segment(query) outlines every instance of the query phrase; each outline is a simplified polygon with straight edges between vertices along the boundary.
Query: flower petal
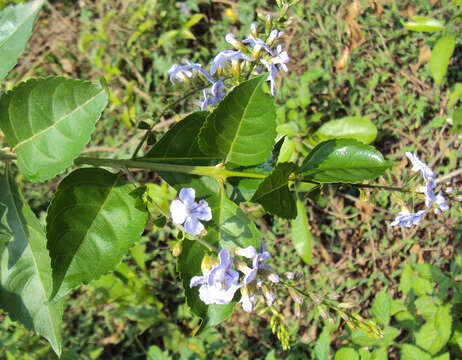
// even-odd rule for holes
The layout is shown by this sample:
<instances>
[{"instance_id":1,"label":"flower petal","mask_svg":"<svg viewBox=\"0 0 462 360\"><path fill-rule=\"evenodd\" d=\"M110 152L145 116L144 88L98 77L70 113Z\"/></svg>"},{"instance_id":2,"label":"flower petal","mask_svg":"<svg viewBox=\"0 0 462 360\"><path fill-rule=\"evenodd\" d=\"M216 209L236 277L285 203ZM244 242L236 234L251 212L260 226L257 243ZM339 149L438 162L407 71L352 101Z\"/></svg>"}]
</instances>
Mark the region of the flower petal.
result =
<instances>
[{"instance_id":1,"label":"flower petal","mask_svg":"<svg viewBox=\"0 0 462 360\"><path fill-rule=\"evenodd\" d=\"M192 213L200 220L209 221L212 219L212 214L211 209L208 204L205 200L200 200L198 205L194 208Z\"/></svg>"},{"instance_id":2,"label":"flower petal","mask_svg":"<svg viewBox=\"0 0 462 360\"><path fill-rule=\"evenodd\" d=\"M180 200L189 208L193 208L195 204L195 190L192 188L182 188L180 191L179 196Z\"/></svg>"},{"instance_id":3,"label":"flower petal","mask_svg":"<svg viewBox=\"0 0 462 360\"><path fill-rule=\"evenodd\" d=\"M170 213L172 220L174 224L183 224L185 221L188 215L188 211L185 205L179 200L173 200L170 205Z\"/></svg>"},{"instance_id":4,"label":"flower petal","mask_svg":"<svg viewBox=\"0 0 462 360\"><path fill-rule=\"evenodd\" d=\"M190 216L186 218L184 225L184 226L186 233L190 234L191 235L199 235L205 229L203 225L199 222L195 216Z\"/></svg>"},{"instance_id":5,"label":"flower petal","mask_svg":"<svg viewBox=\"0 0 462 360\"><path fill-rule=\"evenodd\" d=\"M201 284L205 284L207 280L205 276L195 276L191 278L190 283L190 288L194 287Z\"/></svg>"}]
</instances>

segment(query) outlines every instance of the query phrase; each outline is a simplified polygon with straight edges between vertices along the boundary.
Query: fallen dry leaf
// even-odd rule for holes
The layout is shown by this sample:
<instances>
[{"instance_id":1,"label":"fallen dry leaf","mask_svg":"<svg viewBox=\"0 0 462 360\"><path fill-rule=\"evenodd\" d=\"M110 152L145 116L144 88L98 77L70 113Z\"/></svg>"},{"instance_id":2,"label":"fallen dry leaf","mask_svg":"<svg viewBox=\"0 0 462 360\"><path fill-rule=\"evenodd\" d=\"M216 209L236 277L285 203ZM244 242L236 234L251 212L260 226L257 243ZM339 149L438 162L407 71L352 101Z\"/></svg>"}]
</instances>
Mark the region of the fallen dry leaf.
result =
<instances>
[{"instance_id":1,"label":"fallen dry leaf","mask_svg":"<svg viewBox=\"0 0 462 360\"><path fill-rule=\"evenodd\" d=\"M337 73L343 70L346 66L348 59L350 55L350 51L348 47L345 47L340 58L335 64L335 68Z\"/></svg>"}]
</instances>

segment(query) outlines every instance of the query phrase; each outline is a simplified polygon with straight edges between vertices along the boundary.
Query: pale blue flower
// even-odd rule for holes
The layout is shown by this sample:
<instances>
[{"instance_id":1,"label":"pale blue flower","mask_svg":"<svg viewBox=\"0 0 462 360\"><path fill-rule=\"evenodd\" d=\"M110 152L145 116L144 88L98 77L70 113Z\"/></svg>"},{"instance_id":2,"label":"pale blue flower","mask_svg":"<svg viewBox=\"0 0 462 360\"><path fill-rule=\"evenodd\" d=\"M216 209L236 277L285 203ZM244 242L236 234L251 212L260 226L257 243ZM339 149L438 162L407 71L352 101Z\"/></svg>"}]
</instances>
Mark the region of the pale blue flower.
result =
<instances>
[{"instance_id":1,"label":"pale blue flower","mask_svg":"<svg viewBox=\"0 0 462 360\"><path fill-rule=\"evenodd\" d=\"M201 285L199 289L199 298L206 304L227 304L231 302L235 293L241 286L239 283L239 273L231 268L233 264L233 260L228 250L222 249L218 255L220 263L213 267L210 271L206 271L203 276L195 276L190 279L190 287Z\"/></svg>"},{"instance_id":2,"label":"pale blue flower","mask_svg":"<svg viewBox=\"0 0 462 360\"><path fill-rule=\"evenodd\" d=\"M428 182L436 178L436 174L431 170L431 168L419 159L418 156L410 152L405 152L405 154L411 162L413 166L412 170L415 171L420 171L426 182Z\"/></svg>"},{"instance_id":3,"label":"pale blue flower","mask_svg":"<svg viewBox=\"0 0 462 360\"><path fill-rule=\"evenodd\" d=\"M207 110L209 106L216 107L220 101L224 98L226 94L226 90L224 84L224 78L220 78L220 79L213 83L212 87L209 89L203 89L203 98L199 101L201 101L201 110Z\"/></svg>"},{"instance_id":4,"label":"pale blue flower","mask_svg":"<svg viewBox=\"0 0 462 360\"><path fill-rule=\"evenodd\" d=\"M247 38L242 41L242 43L247 44L249 44L253 49L253 53L257 55L262 48L266 50L266 52L273 56L274 54L270 47L266 42L259 38L251 35L250 34Z\"/></svg>"},{"instance_id":5,"label":"pale blue flower","mask_svg":"<svg viewBox=\"0 0 462 360\"><path fill-rule=\"evenodd\" d=\"M223 69L222 70L226 67L225 63L227 62L240 60L244 60L252 62L254 60L240 51L236 50L224 50L216 55L212 61L210 65L210 72L213 76L219 69Z\"/></svg>"},{"instance_id":6,"label":"pale blue flower","mask_svg":"<svg viewBox=\"0 0 462 360\"><path fill-rule=\"evenodd\" d=\"M239 302L242 306L243 310L249 313L253 311L257 297L255 293L250 293L250 291L248 287L244 287L242 288L241 289L241 298Z\"/></svg>"},{"instance_id":7,"label":"pale blue flower","mask_svg":"<svg viewBox=\"0 0 462 360\"><path fill-rule=\"evenodd\" d=\"M199 220L208 221L212 219L211 209L205 200L200 200L198 204L195 201L195 190L192 188L181 188L179 195L179 200L172 201L170 208L170 212L173 223L178 224L184 224L185 232L191 235L200 235L205 229L203 225Z\"/></svg>"},{"instance_id":8,"label":"pale blue flower","mask_svg":"<svg viewBox=\"0 0 462 360\"><path fill-rule=\"evenodd\" d=\"M268 81L270 81L270 91L273 96L277 96L276 87L276 80L275 78L278 72L278 71L274 63L268 61L264 59L259 60L265 67L269 73L267 80Z\"/></svg>"},{"instance_id":9,"label":"pale blue flower","mask_svg":"<svg viewBox=\"0 0 462 360\"><path fill-rule=\"evenodd\" d=\"M214 80L213 78L208 72L203 69L201 64L197 63L191 63L189 62L185 65L180 66L175 63L168 71L170 78L170 83L175 84L174 80L181 82L185 82L193 76L193 71L196 71L203 75L203 77L213 84Z\"/></svg>"},{"instance_id":10,"label":"pale blue flower","mask_svg":"<svg viewBox=\"0 0 462 360\"><path fill-rule=\"evenodd\" d=\"M278 69L283 71L288 73L288 69L286 64L290 61L290 59L287 52L283 50L281 45L278 45L276 49L276 56L271 59L272 63L277 65Z\"/></svg>"},{"instance_id":11,"label":"pale blue flower","mask_svg":"<svg viewBox=\"0 0 462 360\"><path fill-rule=\"evenodd\" d=\"M421 210L416 213L411 213L407 210L405 211L398 212L398 213L395 219L392 223L389 224L392 226L404 226L409 228L413 225L419 225L422 220L423 216L428 212L425 210Z\"/></svg>"},{"instance_id":12,"label":"pale blue flower","mask_svg":"<svg viewBox=\"0 0 462 360\"><path fill-rule=\"evenodd\" d=\"M449 210L449 206L446 202L446 200L443 195L442 191L440 191L437 195L434 202L439 208L439 210L444 212L448 210Z\"/></svg>"}]
</instances>

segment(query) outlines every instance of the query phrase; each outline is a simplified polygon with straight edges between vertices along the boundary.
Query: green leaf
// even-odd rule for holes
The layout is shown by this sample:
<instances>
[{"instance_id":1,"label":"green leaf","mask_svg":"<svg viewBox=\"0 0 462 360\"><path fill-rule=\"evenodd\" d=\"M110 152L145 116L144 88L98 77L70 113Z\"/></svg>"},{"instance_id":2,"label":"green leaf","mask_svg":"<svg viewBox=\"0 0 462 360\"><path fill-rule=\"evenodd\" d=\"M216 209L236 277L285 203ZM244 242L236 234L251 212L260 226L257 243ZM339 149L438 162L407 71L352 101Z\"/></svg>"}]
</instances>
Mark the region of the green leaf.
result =
<instances>
[{"instance_id":1,"label":"green leaf","mask_svg":"<svg viewBox=\"0 0 462 360\"><path fill-rule=\"evenodd\" d=\"M205 155L200 149L198 143L198 138L200 130L207 118L208 112L200 111L189 115L174 125L150 150L142 159L160 163L165 162L171 164L187 165L198 166L203 165L205 166L217 164L219 160L216 155L210 156ZM193 187L196 191L196 196L199 198L218 193L218 184L216 180L210 177L171 172L159 171L158 174L170 185L178 191L184 187Z\"/></svg>"},{"instance_id":2,"label":"green leaf","mask_svg":"<svg viewBox=\"0 0 462 360\"><path fill-rule=\"evenodd\" d=\"M228 304L224 305L215 304L207 305L200 300L199 295L199 288L198 286L190 288L189 284L192 277L198 275L202 274L201 267L202 260L204 256L208 251L205 247L196 241L192 240L185 240L183 244L183 249L178 259L177 266L177 270L182 280L187 302L193 313L202 319L201 330L215 326L229 317L232 313L234 309L235 303L234 301Z\"/></svg>"},{"instance_id":3,"label":"green leaf","mask_svg":"<svg viewBox=\"0 0 462 360\"><path fill-rule=\"evenodd\" d=\"M375 321L381 325L385 326L388 325L391 317L391 304L392 300L390 296L386 292L384 289L375 298L371 309L371 313Z\"/></svg>"},{"instance_id":4,"label":"green leaf","mask_svg":"<svg viewBox=\"0 0 462 360\"><path fill-rule=\"evenodd\" d=\"M452 130L453 128L453 133L458 134L460 134L462 131L462 106L459 106L453 113L453 125Z\"/></svg>"},{"instance_id":5,"label":"green leaf","mask_svg":"<svg viewBox=\"0 0 462 360\"><path fill-rule=\"evenodd\" d=\"M134 189L133 185L125 182L120 174L113 174L105 170L96 168L85 168L76 170L67 176L60 184L49 207L47 215L47 229L48 247L52 259L53 277L53 289L52 298L58 299L64 296L75 287L83 283L87 283L114 269L133 245L139 240L147 219L147 213L135 207L136 199L129 194Z\"/></svg>"},{"instance_id":6,"label":"green leaf","mask_svg":"<svg viewBox=\"0 0 462 360\"><path fill-rule=\"evenodd\" d=\"M450 354L447 352L438 356L433 357L433 360L450 360Z\"/></svg>"},{"instance_id":7,"label":"green leaf","mask_svg":"<svg viewBox=\"0 0 462 360\"><path fill-rule=\"evenodd\" d=\"M401 348L401 360L431 360L431 356L417 347L413 345L404 343Z\"/></svg>"},{"instance_id":8,"label":"green leaf","mask_svg":"<svg viewBox=\"0 0 462 360\"><path fill-rule=\"evenodd\" d=\"M331 340L330 333L328 326L324 326L323 330L322 330L321 334L317 340L314 349L315 360L327 360L329 359L330 351L330 344Z\"/></svg>"},{"instance_id":9,"label":"green leaf","mask_svg":"<svg viewBox=\"0 0 462 360\"><path fill-rule=\"evenodd\" d=\"M371 355L369 351L367 349L363 348L359 349L358 351L361 360L369 360L371 359Z\"/></svg>"},{"instance_id":10,"label":"green leaf","mask_svg":"<svg viewBox=\"0 0 462 360\"><path fill-rule=\"evenodd\" d=\"M296 165L292 163L278 163L270 175L266 177L260 185L250 201L261 204L265 210L272 214L288 219L293 219L297 216L297 211L294 197L292 192L289 190L288 183L289 176L293 173L296 168Z\"/></svg>"},{"instance_id":11,"label":"green leaf","mask_svg":"<svg viewBox=\"0 0 462 360\"><path fill-rule=\"evenodd\" d=\"M385 170L391 166L390 162L385 161L381 153L373 147L351 139L332 139L324 142L316 146L308 155L305 159L299 171L305 180L313 181L321 183L356 183L377 178L385 172Z\"/></svg>"},{"instance_id":12,"label":"green leaf","mask_svg":"<svg viewBox=\"0 0 462 360\"><path fill-rule=\"evenodd\" d=\"M252 246L259 248L259 233L254 224L242 210L242 209L221 193L215 196L207 199L209 205L212 211L212 221L206 223L207 234L204 238L209 244L230 250L237 246L242 247Z\"/></svg>"},{"instance_id":13,"label":"green leaf","mask_svg":"<svg viewBox=\"0 0 462 360\"><path fill-rule=\"evenodd\" d=\"M415 333L416 345L417 345L426 350L431 354L434 355L440 351L446 344L450 338L452 325L452 318L450 312L450 305L439 307L434 318L426 323Z\"/></svg>"},{"instance_id":14,"label":"green leaf","mask_svg":"<svg viewBox=\"0 0 462 360\"><path fill-rule=\"evenodd\" d=\"M352 348L348 347L342 347L337 351L335 355L334 360L359 360L359 356L356 350Z\"/></svg>"},{"instance_id":15,"label":"green leaf","mask_svg":"<svg viewBox=\"0 0 462 360\"><path fill-rule=\"evenodd\" d=\"M413 270L410 264L406 264L403 269L401 274L400 283L398 290L403 292L404 294L408 294L412 287Z\"/></svg>"},{"instance_id":16,"label":"green leaf","mask_svg":"<svg viewBox=\"0 0 462 360\"><path fill-rule=\"evenodd\" d=\"M291 232L290 236L297 252L306 264L310 265L312 262L312 234L310 228L306 211L304 201L297 199L296 203L297 215L295 219L291 223Z\"/></svg>"},{"instance_id":17,"label":"green leaf","mask_svg":"<svg viewBox=\"0 0 462 360\"><path fill-rule=\"evenodd\" d=\"M439 85L446 74L449 61L454 51L455 45L455 39L453 35L448 35L439 39L433 48L431 57L430 62L430 68L434 81Z\"/></svg>"},{"instance_id":18,"label":"green leaf","mask_svg":"<svg viewBox=\"0 0 462 360\"><path fill-rule=\"evenodd\" d=\"M401 23L409 30L419 32L433 32L445 30L445 26L439 21L435 19L419 16L411 16L412 21Z\"/></svg>"},{"instance_id":19,"label":"green leaf","mask_svg":"<svg viewBox=\"0 0 462 360\"><path fill-rule=\"evenodd\" d=\"M48 340L56 354L60 356L62 349L60 330L62 319L63 306L62 302L50 305L46 304L48 296L52 293L52 278L51 261L46 246L46 239L44 230L24 199L12 178L8 174L0 180L0 239L8 240L0 250L0 307L14 320L19 322L28 329L34 331Z\"/></svg>"},{"instance_id":20,"label":"green leaf","mask_svg":"<svg viewBox=\"0 0 462 360\"><path fill-rule=\"evenodd\" d=\"M450 109L455 105L456 105L458 101L462 98L462 83L456 83L454 86L454 87L450 93L448 95L449 99L448 101L447 108Z\"/></svg>"},{"instance_id":21,"label":"green leaf","mask_svg":"<svg viewBox=\"0 0 462 360\"><path fill-rule=\"evenodd\" d=\"M276 135L276 115L274 102L272 97L263 91L262 86L267 76L266 74L242 83L236 87L220 102L218 106L208 117L199 135L199 146L204 153L211 156L218 156L226 163L230 162L239 166L250 166L262 163L271 155Z\"/></svg>"},{"instance_id":22,"label":"green leaf","mask_svg":"<svg viewBox=\"0 0 462 360\"><path fill-rule=\"evenodd\" d=\"M31 181L44 181L53 177L65 170L84 149L89 140L95 124L107 103L107 93L100 85L82 81L60 78L46 78L48 79L30 80L21 84L0 98L0 127L13 151L17 153L19 170Z\"/></svg>"},{"instance_id":23,"label":"green leaf","mask_svg":"<svg viewBox=\"0 0 462 360\"><path fill-rule=\"evenodd\" d=\"M369 335L366 331L360 328L359 328L352 331L350 338L352 342L360 346L366 346L368 347L376 345L381 343L381 340Z\"/></svg>"},{"instance_id":24,"label":"green leaf","mask_svg":"<svg viewBox=\"0 0 462 360\"><path fill-rule=\"evenodd\" d=\"M433 297L426 295L422 296L421 296L415 300L415 306L422 316L426 321L429 321L433 319L437 312L438 308Z\"/></svg>"},{"instance_id":25,"label":"green leaf","mask_svg":"<svg viewBox=\"0 0 462 360\"><path fill-rule=\"evenodd\" d=\"M387 348L386 348L383 347L375 349L372 353L371 360L388 360L387 352Z\"/></svg>"},{"instance_id":26,"label":"green leaf","mask_svg":"<svg viewBox=\"0 0 462 360\"><path fill-rule=\"evenodd\" d=\"M309 141L316 145L321 142L335 138L345 138L352 139L368 144L372 143L375 139L377 135L377 127L370 121L368 116L357 116L355 117L346 117L339 119L329 121L321 126L312 136L311 140Z\"/></svg>"},{"instance_id":27,"label":"green leaf","mask_svg":"<svg viewBox=\"0 0 462 360\"><path fill-rule=\"evenodd\" d=\"M30 37L35 19L45 0L31 1L25 4L20 3L14 6L9 6L0 12L0 82L7 74L16 64L19 57L25 49L27 42Z\"/></svg>"}]
</instances>

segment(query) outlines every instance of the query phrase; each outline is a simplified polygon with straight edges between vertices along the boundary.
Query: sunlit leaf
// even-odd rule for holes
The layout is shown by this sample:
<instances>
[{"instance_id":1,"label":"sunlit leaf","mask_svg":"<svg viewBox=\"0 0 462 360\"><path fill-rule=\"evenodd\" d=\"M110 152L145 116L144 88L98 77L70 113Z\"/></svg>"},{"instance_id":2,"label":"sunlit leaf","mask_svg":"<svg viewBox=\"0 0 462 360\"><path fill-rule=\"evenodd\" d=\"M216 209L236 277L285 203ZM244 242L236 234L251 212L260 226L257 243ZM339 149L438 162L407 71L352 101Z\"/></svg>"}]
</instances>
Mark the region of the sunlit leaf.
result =
<instances>
[{"instance_id":1,"label":"sunlit leaf","mask_svg":"<svg viewBox=\"0 0 462 360\"><path fill-rule=\"evenodd\" d=\"M0 307L14 320L19 322L28 329L34 331L48 340L56 354L60 355L62 349L60 331L63 307L62 302L49 305L46 299L51 295L52 287L52 276L51 261L46 246L46 239L44 229L23 198L12 178L8 174L0 179L0 242L4 244L0 249Z\"/></svg>"},{"instance_id":2,"label":"sunlit leaf","mask_svg":"<svg viewBox=\"0 0 462 360\"><path fill-rule=\"evenodd\" d=\"M86 168L74 171L61 182L48 209L47 220L47 229L48 247L52 259L53 277L53 298L58 299L64 296L71 290L81 284L86 283L114 269L133 245L139 240L147 219L147 213L135 207L136 199L129 194L134 189L133 185L125 182L120 174L113 174L105 170L96 168Z\"/></svg>"},{"instance_id":3,"label":"sunlit leaf","mask_svg":"<svg viewBox=\"0 0 462 360\"><path fill-rule=\"evenodd\" d=\"M310 140L313 144L317 144L323 141L335 138L345 138L357 140L366 144L369 144L374 141L377 135L377 127L370 121L368 116L357 117L347 117L329 121L322 125L312 136Z\"/></svg>"},{"instance_id":4,"label":"sunlit leaf","mask_svg":"<svg viewBox=\"0 0 462 360\"><path fill-rule=\"evenodd\" d=\"M439 39L433 48L431 57L430 62L430 69L434 80L437 84L441 84L441 82L446 74L449 62L455 48L455 37L452 35L448 35Z\"/></svg>"},{"instance_id":5,"label":"sunlit leaf","mask_svg":"<svg viewBox=\"0 0 462 360\"><path fill-rule=\"evenodd\" d=\"M25 49L27 42L30 37L35 19L45 0L35 0L25 4L21 3L14 6L8 6L0 12L0 82L16 64L19 57Z\"/></svg>"},{"instance_id":6,"label":"sunlit leaf","mask_svg":"<svg viewBox=\"0 0 462 360\"><path fill-rule=\"evenodd\" d=\"M318 145L308 154L299 170L304 179L321 183L357 183L366 180L374 179L383 174L387 168L391 166L390 162L385 161L381 153L373 147L351 139L335 139L326 141Z\"/></svg>"},{"instance_id":7,"label":"sunlit leaf","mask_svg":"<svg viewBox=\"0 0 462 360\"><path fill-rule=\"evenodd\" d=\"M445 29L445 26L441 22L436 19L419 16L413 16L410 21L401 23L409 30L419 32L430 32L441 31Z\"/></svg>"},{"instance_id":8,"label":"sunlit leaf","mask_svg":"<svg viewBox=\"0 0 462 360\"><path fill-rule=\"evenodd\" d=\"M232 163L239 166L249 166L263 163L271 154L276 136L275 107L273 99L270 95L264 92L262 86L267 76L266 74L242 83L236 87L222 100L218 106L208 117L199 135L199 146L204 153L211 156L219 156L224 163Z\"/></svg>"},{"instance_id":9,"label":"sunlit leaf","mask_svg":"<svg viewBox=\"0 0 462 360\"><path fill-rule=\"evenodd\" d=\"M312 233L311 233L305 206L304 201L297 199L296 204L297 217L291 222L291 231L290 236L297 252L306 264L310 265L312 262Z\"/></svg>"},{"instance_id":10,"label":"sunlit leaf","mask_svg":"<svg viewBox=\"0 0 462 360\"><path fill-rule=\"evenodd\" d=\"M21 84L0 98L0 127L5 134L6 140L18 157L18 166L20 170L30 181L43 181L51 178L64 171L83 150L89 141L95 125L107 103L107 92L102 86L88 82L61 78L49 78L45 79L31 80Z\"/></svg>"}]
</instances>

